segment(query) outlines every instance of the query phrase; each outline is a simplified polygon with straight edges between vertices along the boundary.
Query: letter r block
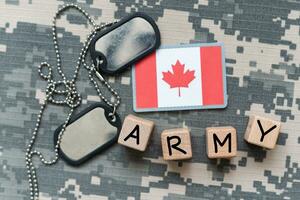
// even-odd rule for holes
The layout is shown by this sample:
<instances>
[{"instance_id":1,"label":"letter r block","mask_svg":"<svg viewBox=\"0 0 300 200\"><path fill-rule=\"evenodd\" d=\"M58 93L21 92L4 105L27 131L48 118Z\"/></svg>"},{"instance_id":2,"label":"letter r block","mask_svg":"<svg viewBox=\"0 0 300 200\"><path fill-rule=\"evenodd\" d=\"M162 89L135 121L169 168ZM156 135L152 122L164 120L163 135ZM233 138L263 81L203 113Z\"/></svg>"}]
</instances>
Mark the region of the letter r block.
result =
<instances>
[{"instance_id":1,"label":"letter r block","mask_svg":"<svg viewBox=\"0 0 300 200\"><path fill-rule=\"evenodd\" d=\"M206 136L207 156L210 158L230 158L236 156L237 152L237 139L236 130L235 128L230 126L225 126L227 127L210 127L206 128Z\"/></svg>"},{"instance_id":2,"label":"letter r block","mask_svg":"<svg viewBox=\"0 0 300 200\"><path fill-rule=\"evenodd\" d=\"M141 151L145 151L152 132L154 127L154 122L132 115L129 115L125 117L120 134L118 139L118 143L125 146Z\"/></svg>"},{"instance_id":3,"label":"letter r block","mask_svg":"<svg viewBox=\"0 0 300 200\"><path fill-rule=\"evenodd\" d=\"M192 158L192 152L190 134L188 129L186 128L179 128L175 129L172 129L164 130L161 135L161 139L163 155L164 160L181 160L188 159Z\"/></svg>"},{"instance_id":4,"label":"letter r block","mask_svg":"<svg viewBox=\"0 0 300 200\"><path fill-rule=\"evenodd\" d=\"M263 117L252 115L254 116L250 116L247 128L244 137L245 140L250 143L259 146L264 147L268 149L272 149L275 148L278 136L280 132L281 123L277 121Z\"/></svg>"}]
</instances>

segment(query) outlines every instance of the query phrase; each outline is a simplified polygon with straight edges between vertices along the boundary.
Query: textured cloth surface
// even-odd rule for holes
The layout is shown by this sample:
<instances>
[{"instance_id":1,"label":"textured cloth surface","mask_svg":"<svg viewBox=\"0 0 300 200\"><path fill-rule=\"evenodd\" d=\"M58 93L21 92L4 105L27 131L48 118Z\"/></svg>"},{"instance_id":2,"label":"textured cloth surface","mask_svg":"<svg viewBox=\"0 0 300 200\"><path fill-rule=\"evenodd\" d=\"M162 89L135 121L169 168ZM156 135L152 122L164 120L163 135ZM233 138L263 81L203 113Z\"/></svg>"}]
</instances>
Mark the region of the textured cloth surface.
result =
<instances>
[{"instance_id":1,"label":"textured cloth surface","mask_svg":"<svg viewBox=\"0 0 300 200\"><path fill-rule=\"evenodd\" d=\"M78 168L68 166L61 159L55 166L46 167L36 161L41 199L47 200L66 199L102 200L109 199L193 200L198 199L299 199L300 179L300 85L299 77L300 73L300 0L210 0L96 0L42 0L0 0L0 7L0 132L0 200L29 199L29 192L25 164L25 147L31 137L39 109L39 104L43 102L46 83L38 77L37 67L40 62L47 61L52 65L56 64L54 49L52 41L52 17L60 6L69 2L77 3L88 11L98 23L110 22L115 19L119 19L131 12L141 11L147 13L155 19L160 29L163 45L170 44L205 42L223 42L225 47L228 99L228 107L223 110L209 110L137 114L155 121L156 127L146 152L140 153L115 145L88 163ZM85 19L76 12L70 11L58 21L58 35L62 58L63 70L71 77L83 42L90 30ZM282 129L275 150L269 151L247 144L243 139L244 133L250 114L257 114L283 122ZM230 160L209 160L206 155L205 127L231 125L237 129L238 141L238 156ZM163 129L187 126L191 130L193 155L192 160L181 162L167 162L162 159L160 135ZM36 147L46 154L48 158L53 157L53 132L64 120L69 109L52 106L46 110ZM107 77L112 86L121 94L122 102L118 110L122 118L133 111L132 106L131 74L129 70L119 76ZM81 109L99 100L94 89L90 84L85 70L81 69L77 86L83 98Z\"/></svg>"}]
</instances>

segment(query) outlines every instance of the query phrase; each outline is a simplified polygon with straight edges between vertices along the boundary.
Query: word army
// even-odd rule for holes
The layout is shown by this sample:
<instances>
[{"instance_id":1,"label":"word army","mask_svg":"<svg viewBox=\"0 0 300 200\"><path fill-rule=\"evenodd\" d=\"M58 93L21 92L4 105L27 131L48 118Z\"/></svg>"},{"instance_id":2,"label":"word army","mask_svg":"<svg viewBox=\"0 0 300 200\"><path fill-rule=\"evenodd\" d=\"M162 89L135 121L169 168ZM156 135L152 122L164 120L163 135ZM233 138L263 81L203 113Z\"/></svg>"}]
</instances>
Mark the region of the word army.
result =
<instances>
[{"instance_id":1,"label":"word army","mask_svg":"<svg viewBox=\"0 0 300 200\"><path fill-rule=\"evenodd\" d=\"M207 156L212 159L219 158L230 158L237 155L237 138L236 129L231 126L226 126L222 127L210 127L206 128L206 142ZM128 115L125 119L118 139L118 143L127 147L141 151L145 151L154 127L154 122L132 115ZM269 149L275 148L276 142L280 131L281 123L264 117L254 115L250 117L244 136L245 141L249 143ZM161 140L163 156L164 160L180 160L192 158L192 150L190 133L187 128L179 128L175 129L164 130L161 134Z\"/></svg>"}]
</instances>

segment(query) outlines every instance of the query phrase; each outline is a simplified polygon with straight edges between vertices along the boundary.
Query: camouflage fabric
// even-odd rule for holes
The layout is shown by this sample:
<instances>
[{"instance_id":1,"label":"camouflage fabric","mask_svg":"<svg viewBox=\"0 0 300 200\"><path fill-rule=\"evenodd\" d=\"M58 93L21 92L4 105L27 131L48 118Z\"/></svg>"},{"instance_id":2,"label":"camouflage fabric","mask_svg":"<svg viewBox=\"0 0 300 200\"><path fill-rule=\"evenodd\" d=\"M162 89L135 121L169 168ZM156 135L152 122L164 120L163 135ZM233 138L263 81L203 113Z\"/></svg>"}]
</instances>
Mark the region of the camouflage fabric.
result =
<instances>
[{"instance_id":1,"label":"camouflage fabric","mask_svg":"<svg viewBox=\"0 0 300 200\"><path fill-rule=\"evenodd\" d=\"M47 200L79 199L84 200L124 199L128 200L141 199L162 200L229 199L299 199L300 181L300 80L300 4L299 0L157 0L54 0L50 1L28 0L1 0L0 5L0 109L0 200L29 199L29 192L25 164L25 148L31 136L39 109L39 104L43 101L46 83L38 76L37 67L43 60L55 65L55 57L51 34L52 17L60 6L66 3L77 3L88 11L99 24L121 18L129 13L139 11L146 12L156 20L162 34L162 44L171 44L205 42L223 42L225 46L229 104L225 110L210 110L137 114L155 121L156 127L146 152L139 153L118 145L114 146L84 165L77 168L68 166L61 159L55 166L47 167L36 161L40 190L40 199ZM58 33L63 62L63 70L71 78L82 44L91 28L79 13L71 11L60 19ZM238 156L230 160L209 160L206 155L204 128L215 125L231 125L237 128L238 136ZM242 139L250 114L256 114L282 121L283 127L275 150L269 151L248 144ZM160 134L163 129L179 127L187 126L191 130L193 155L192 160L181 162L168 162L163 160L160 142ZM65 119L68 108L51 106L46 110L36 147L49 157L53 157L53 132ZM118 110L122 117L133 112L132 105L131 74L129 70L120 75L108 78L113 87L120 93L122 103ZM77 86L83 98L81 109L99 100L94 89L89 83L86 71L82 69Z\"/></svg>"}]
</instances>

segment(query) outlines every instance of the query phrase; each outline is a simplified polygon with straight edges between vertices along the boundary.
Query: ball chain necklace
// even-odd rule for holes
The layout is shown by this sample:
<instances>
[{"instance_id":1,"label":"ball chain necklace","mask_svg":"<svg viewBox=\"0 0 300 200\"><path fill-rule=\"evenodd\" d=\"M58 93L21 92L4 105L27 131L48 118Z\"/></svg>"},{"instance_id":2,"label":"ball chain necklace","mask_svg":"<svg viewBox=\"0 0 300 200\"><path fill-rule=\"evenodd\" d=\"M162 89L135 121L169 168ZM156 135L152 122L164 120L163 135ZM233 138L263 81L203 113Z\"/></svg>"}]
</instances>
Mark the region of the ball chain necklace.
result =
<instances>
[{"instance_id":1,"label":"ball chain necklace","mask_svg":"<svg viewBox=\"0 0 300 200\"><path fill-rule=\"evenodd\" d=\"M39 190L38 181L36 173L36 168L33 163L33 157L37 156L43 164L49 166L55 164L59 158L59 150L62 137L65 130L76 107L78 107L81 103L81 97L76 88L76 82L79 70L82 65L89 73L89 77L90 81L94 86L99 96L113 111L108 114L113 120L116 116L116 110L120 102L120 97L118 94L101 75L98 71L98 68L103 61L97 59L97 63L90 66L86 64L85 60L90 43L97 32L106 28L112 25L116 22L106 24L102 26L98 26L85 10L74 4L66 4L57 11L53 19L52 34L56 57L56 67L59 75L61 76L62 80L54 81L52 75L52 67L46 62L42 62L38 68L38 71L41 77L47 81L46 94L45 101L42 103L31 138L27 147L25 158L30 191L30 199L35 200L39 199ZM62 13L69 9L75 9L84 15L93 27L91 32L84 43L79 56L73 77L71 80L68 81L61 67L61 58L58 45L56 24L57 20L62 14ZM43 114L48 104L63 105L67 105L70 109L66 119L63 124L58 136L57 142L54 148L55 157L47 161L41 152L34 149L34 144L38 134ZM93 77L97 77L100 82L106 87L115 98L115 101L109 101L102 93L97 82ZM54 95L63 95L66 97L62 100L56 99ZM58 89L58 87L63 87L63 89Z\"/></svg>"}]
</instances>

